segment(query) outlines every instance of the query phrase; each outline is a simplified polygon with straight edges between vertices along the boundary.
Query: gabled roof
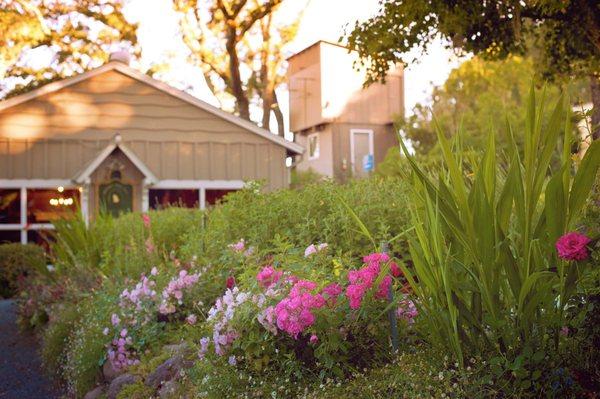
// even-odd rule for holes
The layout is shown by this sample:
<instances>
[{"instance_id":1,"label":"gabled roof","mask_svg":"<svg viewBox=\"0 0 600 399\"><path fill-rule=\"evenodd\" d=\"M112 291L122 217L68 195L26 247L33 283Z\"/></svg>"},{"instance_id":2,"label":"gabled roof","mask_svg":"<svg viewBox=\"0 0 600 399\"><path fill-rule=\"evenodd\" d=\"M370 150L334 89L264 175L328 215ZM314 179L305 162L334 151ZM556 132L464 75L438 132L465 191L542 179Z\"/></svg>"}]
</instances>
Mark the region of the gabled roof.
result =
<instances>
[{"instance_id":1,"label":"gabled roof","mask_svg":"<svg viewBox=\"0 0 600 399\"><path fill-rule=\"evenodd\" d=\"M4 110L44 95L55 92L59 90L73 85L85 80L102 74L109 71L117 71L129 77L139 81L165 93L234 124L284 147L291 152L297 154L302 154L304 151L303 147L296 143L291 142L260 127L251 122L217 108L189 94L144 74L121 62L117 61L112 61L97 68L78 75L48 84L32 91L1 101L0 102L0 111Z\"/></svg>"},{"instance_id":2,"label":"gabled roof","mask_svg":"<svg viewBox=\"0 0 600 399\"><path fill-rule=\"evenodd\" d=\"M149 168L145 165L143 161L136 156L134 152L127 147L121 140L121 137L118 133L110 144L109 144L78 173L71 179L78 184L85 184L94 172L111 153L117 148L123 152L124 154L144 176L147 184L154 184L159 181Z\"/></svg>"}]
</instances>

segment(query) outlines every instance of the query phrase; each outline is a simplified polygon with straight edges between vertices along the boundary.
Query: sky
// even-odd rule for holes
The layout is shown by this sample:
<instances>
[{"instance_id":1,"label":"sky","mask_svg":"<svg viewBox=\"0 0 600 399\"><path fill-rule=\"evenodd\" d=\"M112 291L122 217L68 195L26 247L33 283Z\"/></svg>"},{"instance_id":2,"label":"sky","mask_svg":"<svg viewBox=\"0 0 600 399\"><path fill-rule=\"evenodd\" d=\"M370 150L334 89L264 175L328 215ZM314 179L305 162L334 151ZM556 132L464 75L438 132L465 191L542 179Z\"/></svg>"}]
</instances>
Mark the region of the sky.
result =
<instances>
[{"instance_id":1,"label":"sky","mask_svg":"<svg viewBox=\"0 0 600 399\"><path fill-rule=\"evenodd\" d=\"M218 102L207 87L201 74L185 61L187 49L179 38L177 15L171 8L171 0L130 0L126 10L127 16L134 22L139 22L138 39L142 49L142 56L139 67L143 69L149 68L152 64L168 61L172 70L161 77L177 87L186 90L205 101L218 106ZM318 40L326 40L336 42L342 35L347 24L353 25L356 20L364 20L378 11L378 0L287 0L280 11L283 18L292 18L308 3L304 11L303 17L296 39L285 49L290 55L307 47ZM428 102L433 85L439 85L443 83L452 69L459 65L460 61L448 50L444 49L443 44L440 40L430 47L427 54L419 56L419 64L409 65L405 72L405 111L408 116L415 104ZM283 89L279 95L282 109L287 114L287 93Z\"/></svg>"}]
</instances>

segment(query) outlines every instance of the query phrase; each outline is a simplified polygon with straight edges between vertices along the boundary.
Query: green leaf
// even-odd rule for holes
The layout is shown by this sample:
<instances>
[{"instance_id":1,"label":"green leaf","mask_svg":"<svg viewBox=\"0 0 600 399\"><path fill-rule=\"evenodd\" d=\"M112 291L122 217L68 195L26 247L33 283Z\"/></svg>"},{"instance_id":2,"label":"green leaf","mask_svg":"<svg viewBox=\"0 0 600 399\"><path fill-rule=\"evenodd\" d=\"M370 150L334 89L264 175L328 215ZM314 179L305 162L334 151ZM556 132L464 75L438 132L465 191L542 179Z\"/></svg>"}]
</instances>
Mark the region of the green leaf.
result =
<instances>
[{"instance_id":1,"label":"green leaf","mask_svg":"<svg viewBox=\"0 0 600 399\"><path fill-rule=\"evenodd\" d=\"M594 183L598 169L600 166L600 140L595 140L587 150L574 178L569 197L569 223L575 221L587 199L590 191Z\"/></svg>"}]
</instances>

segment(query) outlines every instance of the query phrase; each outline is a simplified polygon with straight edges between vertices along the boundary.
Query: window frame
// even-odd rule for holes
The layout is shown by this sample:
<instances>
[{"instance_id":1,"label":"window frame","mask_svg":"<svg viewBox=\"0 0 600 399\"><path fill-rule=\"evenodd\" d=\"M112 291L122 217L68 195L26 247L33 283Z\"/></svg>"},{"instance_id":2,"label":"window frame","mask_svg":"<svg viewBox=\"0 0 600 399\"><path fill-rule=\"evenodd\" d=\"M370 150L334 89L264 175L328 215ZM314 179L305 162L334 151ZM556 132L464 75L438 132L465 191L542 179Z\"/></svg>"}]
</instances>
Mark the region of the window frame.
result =
<instances>
[{"instance_id":1,"label":"window frame","mask_svg":"<svg viewBox=\"0 0 600 399\"><path fill-rule=\"evenodd\" d=\"M308 134L307 137L307 150L308 160L315 160L320 158L320 132L313 132L315 133ZM311 155L311 139L312 139L314 138L316 139L315 154Z\"/></svg>"}]
</instances>

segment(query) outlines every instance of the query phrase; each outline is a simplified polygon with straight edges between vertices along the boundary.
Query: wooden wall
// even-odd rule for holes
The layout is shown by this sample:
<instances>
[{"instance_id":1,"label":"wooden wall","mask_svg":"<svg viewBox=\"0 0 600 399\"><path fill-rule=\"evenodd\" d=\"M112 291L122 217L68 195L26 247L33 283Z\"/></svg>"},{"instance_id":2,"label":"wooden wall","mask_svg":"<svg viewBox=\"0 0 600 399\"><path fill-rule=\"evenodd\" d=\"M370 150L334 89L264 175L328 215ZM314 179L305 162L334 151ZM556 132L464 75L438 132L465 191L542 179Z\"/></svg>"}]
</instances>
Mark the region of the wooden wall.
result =
<instances>
[{"instance_id":1,"label":"wooden wall","mask_svg":"<svg viewBox=\"0 0 600 399\"><path fill-rule=\"evenodd\" d=\"M96 76L56 92L45 95L0 112L0 179L34 179L47 178L70 179L102 150L118 132L123 140L159 179L220 180L267 179L270 188L286 187L289 181L285 161L286 151L283 147L170 95L113 70Z\"/></svg>"}]
</instances>

